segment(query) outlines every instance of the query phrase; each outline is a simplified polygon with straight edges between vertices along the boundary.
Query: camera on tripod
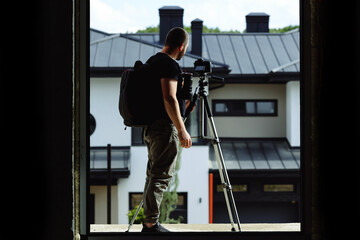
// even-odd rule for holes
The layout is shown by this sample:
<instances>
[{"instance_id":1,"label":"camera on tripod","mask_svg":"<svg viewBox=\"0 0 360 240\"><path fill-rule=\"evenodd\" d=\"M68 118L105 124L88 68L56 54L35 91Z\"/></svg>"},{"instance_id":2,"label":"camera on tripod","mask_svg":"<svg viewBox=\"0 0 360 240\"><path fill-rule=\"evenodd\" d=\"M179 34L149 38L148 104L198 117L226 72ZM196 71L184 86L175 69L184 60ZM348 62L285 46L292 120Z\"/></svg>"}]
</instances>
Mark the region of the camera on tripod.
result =
<instances>
[{"instance_id":1,"label":"camera on tripod","mask_svg":"<svg viewBox=\"0 0 360 240\"><path fill-rule=\"evenodd\" d=\"M200 75L205 75L203 74L208 73L212 72L212 69L211 62L207 61L204 61L204 60L200 58L201 59L199 59L194 62L194 66L195 72L199 74Z\"/></svg>"}]
</instances>

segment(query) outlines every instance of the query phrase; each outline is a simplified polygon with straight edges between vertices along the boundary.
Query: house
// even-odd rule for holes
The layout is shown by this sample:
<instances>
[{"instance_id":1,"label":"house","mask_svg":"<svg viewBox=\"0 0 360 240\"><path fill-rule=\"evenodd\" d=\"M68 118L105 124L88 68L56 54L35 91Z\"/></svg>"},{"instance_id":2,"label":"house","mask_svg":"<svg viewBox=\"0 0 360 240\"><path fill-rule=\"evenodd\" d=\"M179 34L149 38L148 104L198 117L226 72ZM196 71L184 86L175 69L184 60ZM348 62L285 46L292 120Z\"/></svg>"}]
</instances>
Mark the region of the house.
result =
<instances>
[{"instance_id":1,"label":"house","mask_svg":"<svg viewBox=\"0 0 360 240\"><path fill-rule=\"evenodd\" d=\"M213 74L223 77L225 81L224 85L210 79L208 91L217 131L221 139L221 143L241 222L300 222L300 100L299 31L295 30L281 34L272 34L268 32L269 15L262 13L251 13L246 16L247 32L243 34L202 34L202 21L196 18L191 24L192 29L188 51L179 63L183 70L194 72L193 63L201 57L213 63ZM127 212L135 206L141 196L144 182L147 157L146 147L141 143L141 129L125 129L117 109L121 73L126 69L132 67L136 60L146 61L150 56L161 50L166 34L174 26L183 26L183 9L179 7L165 6L159 9L160 21L160 33L152 34L111 34L91 29L90 34L90 109L91 116L90 159L90 187L93 217L93 223L106 223L106 171L107 145L111 145L112 182L111 195L112 223L128 223ZM213 149L208 142L195 138L193 146L189 149L182 149L181 160L178 209L175 215L182 215L185 223L217 223L229 221ZM192 136L199 136L199 108L191 114L187 126ZM198 77L194 76L194 88Z\"/></svg>"}]
</instances>

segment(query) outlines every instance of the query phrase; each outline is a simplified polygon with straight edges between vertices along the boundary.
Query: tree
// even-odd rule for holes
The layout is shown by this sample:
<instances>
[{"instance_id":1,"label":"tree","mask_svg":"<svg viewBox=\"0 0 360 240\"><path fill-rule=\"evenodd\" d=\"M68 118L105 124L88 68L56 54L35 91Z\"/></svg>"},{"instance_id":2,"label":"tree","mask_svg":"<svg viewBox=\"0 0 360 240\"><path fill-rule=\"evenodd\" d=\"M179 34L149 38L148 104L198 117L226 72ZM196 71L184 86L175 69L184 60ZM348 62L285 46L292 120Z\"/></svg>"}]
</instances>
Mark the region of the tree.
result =
<instances>
[{"instance_id":1,"label":"tree","mask_svg":"<svg viewBox=\"0 0 360 240\"><path fill-rule=\"evenodd\" d=\"M214 28L210 28L204 25L203 28L203 33L240 33L242 32L237 30L223 31L218 28L219 27ZM282 28L273 28L269 29L269 32L272 33L282 33L286 32L299 28L299 25L290 25ZM159 25L155 26L157 27L152 26L145 28L147 29L141 30L139 30L135 33L159 33ZM189 26L184 26L184 29L189 33L191 33L191 27ZM246 30L245 30L241 33L246 33Z\"/></svg>"},{"instance_id":2,"label":"tree","mask_svg":"<svg viewBox=\"0 0 360 240\"><path fill-rule=\"evenodd\" d=\"M141 30L139 30L135 33L159 33L159 25L155 26L157 27L152 26L145 28L147 29Z\"/></svg>"},{"instance_id":3,"label":"tree","mask_svg":"<svg viewBox=\"0 0 360 240\"><path fill-rule=\"evenodd\" d=\"M203 33L240 33L240 31L235 30L225 31L221 31L218 27L214 28L208 28L207 26L203 26ZM159 33L159 25L155 26L157 27L151 26L145 28L147 29L139 30L135 33ZM184 29L189 33L191 33L191 27L189 26L184 26Z\"/></svg>"},{"instance_id":4,"label":"tree","mask_svg":"<svg viewBox=\"0 0 360 240\"><path fill-rule=\"evenodd\" d=\"M296 29L300 28L299 27L299 25L291 25L281 28L275 28L269 29L269 32L272 33L283 33Z\"/></svg>"}]
</instances>

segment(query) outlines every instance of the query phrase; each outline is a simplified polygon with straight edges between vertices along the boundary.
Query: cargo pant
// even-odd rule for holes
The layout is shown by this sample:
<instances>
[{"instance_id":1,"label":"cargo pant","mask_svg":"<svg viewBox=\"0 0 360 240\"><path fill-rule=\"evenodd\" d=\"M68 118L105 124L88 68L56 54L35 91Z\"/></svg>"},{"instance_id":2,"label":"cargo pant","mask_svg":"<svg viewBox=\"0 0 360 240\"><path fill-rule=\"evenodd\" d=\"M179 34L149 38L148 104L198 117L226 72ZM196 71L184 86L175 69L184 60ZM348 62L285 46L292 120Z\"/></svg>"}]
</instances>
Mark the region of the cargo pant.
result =
<instances>
[{"instance_id":1,"label":"cargo pant","mask_svg":"<svg viewBox=\"0 0 360 240\"><path fill-rule=\"evenodd\" d=\"M144 196L143 194L144 206L143 204L145 219L145 223L155 223L158 221L160 214L160 207L163 197L163 193L167 188L175 172L176 161L179 148L179 140L177 131L173 124L166 120L160 120L156 121L143 129L143 138L148 150L148 159L146 175L146 180L144 188Z\"/></svg>"}]
</instances>

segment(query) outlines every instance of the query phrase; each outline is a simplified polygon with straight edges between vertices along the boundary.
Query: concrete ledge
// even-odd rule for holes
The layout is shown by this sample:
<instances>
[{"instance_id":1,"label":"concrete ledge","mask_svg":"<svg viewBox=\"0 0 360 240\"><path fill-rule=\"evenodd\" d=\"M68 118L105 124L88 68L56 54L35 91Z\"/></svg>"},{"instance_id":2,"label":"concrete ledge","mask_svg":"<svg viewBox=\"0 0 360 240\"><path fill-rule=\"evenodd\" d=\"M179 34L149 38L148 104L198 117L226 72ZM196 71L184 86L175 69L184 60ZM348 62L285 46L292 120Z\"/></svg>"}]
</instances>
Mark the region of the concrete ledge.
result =
<instances>
[{"instance_id":1,"label":"concrete ledge","mask_svg":"<svg viewBox=\"0 0 360 240\"><path fill-rule=\"evenodd\" d=\"M231 224L163 224L164 227L171 231L176 232L231 232ZM241 224L242 232L286 232L293 231L297 232L300 231L300 223L266 223L262 224ZM91 232L125 232L128 228L128 224L93 224L89 226ZM139 224L135 224L131 227L130 232L140 232L143 226Z\"/></svg>"}]
</instances>

